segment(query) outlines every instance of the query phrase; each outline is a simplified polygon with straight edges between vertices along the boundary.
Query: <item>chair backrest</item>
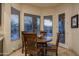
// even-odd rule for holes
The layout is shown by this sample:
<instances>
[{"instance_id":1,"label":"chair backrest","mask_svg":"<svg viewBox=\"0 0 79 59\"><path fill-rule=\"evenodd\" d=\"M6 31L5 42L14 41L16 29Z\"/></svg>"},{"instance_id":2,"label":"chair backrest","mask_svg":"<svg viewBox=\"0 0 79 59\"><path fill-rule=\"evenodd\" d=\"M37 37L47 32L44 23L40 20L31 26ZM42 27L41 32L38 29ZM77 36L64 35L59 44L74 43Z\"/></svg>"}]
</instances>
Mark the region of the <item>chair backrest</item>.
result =
<instances>
[{"instance_id":1,"label":"chair backrest","mask_svg":"<svg viewBox=\"0 0 79 59\"><path fill-rule=\"evenodd\" d=\"M25 32L27 31L23 31L21 32L22 36L22 42L24 42L24 35L28 34Z\"/></svg>"},{"instance_id":2,"label":"chair backrest","mask_svg":"<svg viewBox=\"0 0 79 59\"><path fill-rule=\"evenodd\" d=\"M59 40L60 34L61 33L57 33L57 36L56 47L58 49L59 42L60 38Z\"/></svg>"},{"instance_id":3,"label":"chair backrest","mask_svg":"<svg viewBox=\"0 0 79 59\"><path fill-rule=\"evenodd\" d=\"M22 34L26 34L26 31L22 31Z\"/></svg>"},{"instance_id":4,"label":"chair backrest","mask_svg":"<svg viewBox=\"0 0 79 59\"><path fill-rule=\"evenodd\" d=\"M47 32L43 31L40 32L40 33L44 39L44 35L45 36Z\"/></svg>"},{"instance_id":5,"label":"chair backrest","mask_svg":"<svg viewBox=\"0 0 79 59\"><path fill-rule=\"evenodd\" d=\"M27 49L30 49L28 50L33 49L36 47L37 35L34 33L27 33L24 35L24 39L27 43Z\"/></svg>"}]
</instances>

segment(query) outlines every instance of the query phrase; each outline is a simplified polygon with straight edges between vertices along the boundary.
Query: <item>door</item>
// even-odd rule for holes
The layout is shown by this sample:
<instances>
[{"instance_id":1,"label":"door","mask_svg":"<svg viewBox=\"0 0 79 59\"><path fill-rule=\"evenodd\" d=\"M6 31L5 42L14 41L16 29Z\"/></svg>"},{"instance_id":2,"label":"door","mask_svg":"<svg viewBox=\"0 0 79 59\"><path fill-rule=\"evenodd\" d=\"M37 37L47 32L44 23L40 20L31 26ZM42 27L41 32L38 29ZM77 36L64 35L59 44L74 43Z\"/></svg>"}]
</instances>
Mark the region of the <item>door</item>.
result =
<instances>
[{"instance_id":1,"label":"door","mask_svg":"<svg viewBox=\"0 0 79 59\"><path fill-rule=\"evenodd\" d=\"M61 33L59 38L61 39L59 40L61 47L63 45L64 47L65 43L65 14L63 13L64 14L60 14L58 18L58 26L59 24L58 29L60 30L57 30Z\"/></svg>"}]
</instances>

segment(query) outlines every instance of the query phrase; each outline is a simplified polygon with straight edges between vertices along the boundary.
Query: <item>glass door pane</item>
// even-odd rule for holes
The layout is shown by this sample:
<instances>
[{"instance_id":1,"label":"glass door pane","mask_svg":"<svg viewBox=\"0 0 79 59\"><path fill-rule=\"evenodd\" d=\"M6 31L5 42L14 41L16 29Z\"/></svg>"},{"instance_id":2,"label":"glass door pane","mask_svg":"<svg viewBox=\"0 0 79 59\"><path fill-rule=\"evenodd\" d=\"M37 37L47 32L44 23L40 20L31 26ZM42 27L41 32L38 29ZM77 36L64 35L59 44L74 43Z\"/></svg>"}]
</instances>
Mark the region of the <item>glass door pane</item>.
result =
<instances>
[{"instance_id":1,"label":"glass door pane","mask_svg":"<svg viewBox=\"0 0 79 59\"><path fill-rule=\"evenodd\" d=\"M24 31L29 32L33 32L33 21L32 23L33 19L32 21L32 16L25 16L24 19Z\"/></svg>"},{"instance_id":2,"label":"glass door pane","mask_svg":"<svg viewBox=\"0 0 79 59\"><path fill-rule=\"evenodd\" d=\"M46 34L45 39L48 41L52 40L53 32L52 34L52 29L53 25L52 27L53 23L52 20L52 16L44 16L44 31L48 33Z\"/></svg>"}]
</instances>

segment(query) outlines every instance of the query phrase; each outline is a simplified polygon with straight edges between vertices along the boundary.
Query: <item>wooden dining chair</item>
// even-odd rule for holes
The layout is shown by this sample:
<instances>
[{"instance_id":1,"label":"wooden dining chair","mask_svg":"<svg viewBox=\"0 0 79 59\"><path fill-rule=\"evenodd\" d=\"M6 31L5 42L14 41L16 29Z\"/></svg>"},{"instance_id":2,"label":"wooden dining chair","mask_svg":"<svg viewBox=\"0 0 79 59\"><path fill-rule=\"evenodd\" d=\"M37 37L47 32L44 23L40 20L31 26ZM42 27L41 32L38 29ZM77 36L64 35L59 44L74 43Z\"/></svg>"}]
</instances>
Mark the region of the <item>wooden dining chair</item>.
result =
<instances>
[{"instance_id":1,"label":"wooden dining chair","mask_svg":"<svg viewBox=\"0 0 79 59\"><path fill-rule=\"evenodd\" d=\"M24 35L25 45L25 55L29 54L30 55L38 55L38 54L40 51L41 50L37 48L37 35L33 33L26 33L28 34Z\"/></svg>"},{"instance_id":2,"label":"wooden dining chair","mask_svg":"<svg viewBox=\"0 0 79 59\"><path fill-rule=\"evenodd\" d=\"M57 33L57 36L56 45L48 46L47 49L47 53L48 51L55 52L56 52L56 56L58 56L58 49L59 41L60 33Z\"/></svg>"},{"instance_id":3,"label":"wooden dining chair","mask_svg":"<svg viewBox=\"0 0 79 59\"><path fill-rule=\"evenodd\" d=\"M22 32L22 53L24 53L25 48L24 43L25 43L24 39L24 35L26 35L26 31L22 31L21 34Z\"/></svg>"},{"instance_id":4,"label":"wooden dining chair","mask_svg":"<svg viewBox=\"0 0 79 59\"><path fill-rule=\"evenodd\" d=\"M43 31L40 31L40 37L38 37L38 41L37 45L39 49L40 47L40 52L41 54L40 55L44 56L46 51L44 50L46 50L45 47L47 47L47 42L45 40L45 38L44 38L47 32Z\"/></svg>"}]
</instances>

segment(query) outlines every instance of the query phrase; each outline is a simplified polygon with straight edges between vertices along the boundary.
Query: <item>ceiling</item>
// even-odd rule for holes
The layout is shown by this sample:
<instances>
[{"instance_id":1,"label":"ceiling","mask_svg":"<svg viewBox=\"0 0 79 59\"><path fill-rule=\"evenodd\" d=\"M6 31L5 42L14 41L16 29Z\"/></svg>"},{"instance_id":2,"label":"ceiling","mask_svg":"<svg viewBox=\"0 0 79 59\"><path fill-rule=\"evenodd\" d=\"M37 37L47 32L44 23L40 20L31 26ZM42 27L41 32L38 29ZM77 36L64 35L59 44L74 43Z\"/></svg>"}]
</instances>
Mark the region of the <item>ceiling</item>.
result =
<instances>
[{"instance_id":1,"label":"ceiling","mask_svg":"<svg viewBox=\"0 0 79 59\"><path fill-rule=\"evenodd\" d=\"M56 6L60 4L61 3L29 3L29 5L40 7L47 7Z\"/></svg>"}]
</instances>

